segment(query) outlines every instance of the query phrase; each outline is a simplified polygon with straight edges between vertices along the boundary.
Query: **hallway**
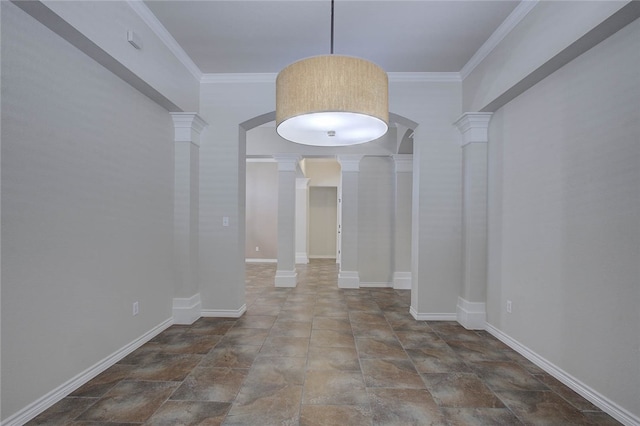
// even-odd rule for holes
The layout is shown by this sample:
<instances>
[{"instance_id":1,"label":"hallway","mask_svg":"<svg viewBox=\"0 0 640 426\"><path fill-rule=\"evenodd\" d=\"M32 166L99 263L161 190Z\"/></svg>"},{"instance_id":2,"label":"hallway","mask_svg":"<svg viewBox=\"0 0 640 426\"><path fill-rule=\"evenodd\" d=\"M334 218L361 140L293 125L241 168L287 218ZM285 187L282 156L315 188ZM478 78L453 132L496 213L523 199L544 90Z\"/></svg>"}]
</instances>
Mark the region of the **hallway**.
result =
<instances>
[{"instance_id":1,"label":"hallway","mask_svg":"<svg viewBox=\"0 0 640 426\"><path fill-rule=\"evenodd\" d=\"M180 425L511 425L517 424L560 425L586 424L613 425L617 422L487 333L468 331L454 322L417 322L409 315L410 291L383 288L343 290L337 288L337 267L333 260L316 260L307 265L298 265L298 286L294 288L273 288L275 264L247 264L246 283L247 313L240 319L202 318L190 326L173 326L39 416L29 424L113 425L118 424Z\"/></svg>"}]
</instances>

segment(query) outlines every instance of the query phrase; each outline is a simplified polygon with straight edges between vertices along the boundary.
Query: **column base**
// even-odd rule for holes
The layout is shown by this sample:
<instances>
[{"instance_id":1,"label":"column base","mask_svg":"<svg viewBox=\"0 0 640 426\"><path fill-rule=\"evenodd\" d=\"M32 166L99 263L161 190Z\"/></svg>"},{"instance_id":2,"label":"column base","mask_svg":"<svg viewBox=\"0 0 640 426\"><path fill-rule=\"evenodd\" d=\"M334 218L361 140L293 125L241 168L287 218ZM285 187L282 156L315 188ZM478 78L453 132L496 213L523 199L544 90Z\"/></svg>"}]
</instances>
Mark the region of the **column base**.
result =
<instances>
[{"instance_id":1,"label":"column base","mask_svg":"<svg viewBox=\"0 0 640 426\"><path fill-rule=\"evenodd\" d=\"M291 271L281 270L277 270L275 278L275 287L296 287L297 283L297 273L295 269Z\"/></svg>"},{"instance_id":2,"label":"column base","mask_svg":"<svg viewBox=\"0 0 640 426\"><path fill-rule=\"evenodd\" d=\"M307 253L305 252L296 252L295 257L295 263L298 264L307 264L309 263L309 259Z\"/></svg>"},{"instance_id":3,"label":"column base","mask_svg":"<svg viewBox=\"0 0 640 426\"><path fill-rule=\"evenodd\" d=\"M358 271L340 271L338 277L338 288L344 288L355 289L360 288L360 282L359 275Z\"/></svg>"},{"instance_id":4,"label":"column base","mask_svg":"<svg viewBox=\"0 0 640 426\"><path fill-rule=\"evenodd\" d=\"M456 318L459 323L467 329L472 330L484 330L486 327L486 304L483 302L470 302L458 296Z\"/></svg>"},{"instance_id":5,"label":"column base","mask_svg":"<svg viewBox=\"0 0 640 426\"><path fill-rule=\"evenodd\" d=\"M412 283L411 272L393 272L393 289L403 289L410 290Z\"/></svg>"},{"instance_id":6,"label":"column base","mask_svg":"<svg viewBox=\"0 0 640 426\"><path fill-rule=\"evenodd\" d=\"M199 293L198 293L188 298L173 298L173 303L172 307L174 324L187 325L193 324L201 315L201 298Z\"/></svg>"}]
</instances>

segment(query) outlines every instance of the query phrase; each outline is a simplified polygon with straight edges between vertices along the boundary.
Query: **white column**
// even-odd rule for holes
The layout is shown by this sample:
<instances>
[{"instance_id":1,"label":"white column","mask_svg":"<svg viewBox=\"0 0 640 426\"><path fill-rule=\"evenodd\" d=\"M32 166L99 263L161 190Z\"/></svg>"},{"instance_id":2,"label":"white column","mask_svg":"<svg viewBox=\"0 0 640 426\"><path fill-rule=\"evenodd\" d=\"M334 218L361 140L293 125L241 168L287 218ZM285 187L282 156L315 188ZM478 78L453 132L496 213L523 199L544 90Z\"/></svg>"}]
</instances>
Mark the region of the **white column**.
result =
<instances>
[{"instance_id":1,"label":"white column","mask_svg":"<svg viewBox=\"0 0 640 426\"><path fill-rule=\"evenodd\" d=\"M174 178L174 248L175 270L175 286L173 304L174 324L191 324L201 316L201 302L199 290L198 269L199 247L199 150L200 133L207 126L206 122L195 113L171 113L174 124L175 135Z\"/></svg>"},{"instance_id":2,"label":"white column","mask_svg":"<svg viewBox=\"0 0 640 426\"><path fill-rule=\"evenodd\" d=\"M405 154L398 154L393 156L395 164L395 186L394 191L395 197L394 220L394 242L393 285L394 289L411 289L411 249L412 205L413 155Z\"/></svg>"},{"instance_id":3,"label":"white column","mask_svg":"<svg viewBox=\"0 0 640 426\"><path fill-rule=\"evenodd\" d=\"M296 154L279 154L274 156L278 164L278 255L275 283L275 287L295 287L297 283L297 274L295 266L295 234L296 226L295 221L296 199L296 172L300 156Z\"/></svg>"},{"instance_id":4,"label":"white column","mask_svg":"<svg viewBox=\"0 0 640 426\"><path fill-rule=\"evenodd\" d=\"M296 194L295 223L295 264L305 264L309 263L308 254L308 216L309 194L309 178L296 178Z\"/></svg>"},{"instance_id":5,"label":"white column","mask_svg":"<svg viewBox=\"0 0 640 426\"><path fill-rule=\"evenodd\" d=\"M485 329L486 320L487 252L487 168L488 128L492 113L464 113L454 124L462 134L463 176L462 225L462 252L463 284L457 307L457 321L468 329Z\"/></svg>"},{"instance_id":6,"label":"white column","mask_svg":"<svg viewBox=\"0 0 640 426\"><path fill-rule=\"evenodd\" d=\"M359 242L358 237L358 204L359 182L359 165L363 155L341 155L337 157L341 167L342 190L341 207L341 259L338 278L338 286L341 288L359 288L360 284L359 271L358 246Z\"/></svg>"}]
</instances>

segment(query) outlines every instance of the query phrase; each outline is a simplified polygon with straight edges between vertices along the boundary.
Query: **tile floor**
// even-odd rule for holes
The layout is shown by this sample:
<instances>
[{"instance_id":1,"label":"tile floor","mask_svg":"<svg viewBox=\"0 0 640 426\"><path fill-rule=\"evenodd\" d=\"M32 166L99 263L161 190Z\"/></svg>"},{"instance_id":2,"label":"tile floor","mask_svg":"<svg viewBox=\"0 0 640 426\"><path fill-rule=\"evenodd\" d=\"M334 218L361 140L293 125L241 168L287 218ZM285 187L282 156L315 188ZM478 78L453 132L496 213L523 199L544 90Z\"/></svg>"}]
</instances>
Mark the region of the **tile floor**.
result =
<instances>
[{"instance_id":1,"label":"tile floor","mask_svg":"<svg viewBox=\"0 0 640 426\"><path fill-rule=\"evenodd\" d=\"M248 264L246 287L248 312L239 320L203 318L190 326L173 326L33 420L28 424L111 425L433 425L613 425L617 422L487 333L468 331L454 322L417 322L409 315L410 292L390 289L341 290L337 288L337 269L334 261L314 261L306 266L298 265L298 286L293 289L274 288L275 264Z\"/></svg>"}]
</instances>

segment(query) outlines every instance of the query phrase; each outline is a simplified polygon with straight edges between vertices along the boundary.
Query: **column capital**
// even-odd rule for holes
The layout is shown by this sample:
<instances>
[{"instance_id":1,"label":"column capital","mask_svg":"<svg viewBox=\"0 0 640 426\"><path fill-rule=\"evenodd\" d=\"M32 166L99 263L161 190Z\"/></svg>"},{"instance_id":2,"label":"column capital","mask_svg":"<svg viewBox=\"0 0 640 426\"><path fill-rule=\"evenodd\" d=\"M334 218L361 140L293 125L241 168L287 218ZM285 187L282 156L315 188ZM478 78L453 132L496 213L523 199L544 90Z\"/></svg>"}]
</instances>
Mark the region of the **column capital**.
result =
<instances>
[{"instance_id":1,"label":"column capital","mask_svg":"<svg viewBox=\"0 0 640 426\"><path fill-rule=\"evenodd\" d=\"M177 142L191 142L198 146L199 146L199 135L204 128L208 126L208 123L201 118L197 113L177 112L171 112L170 114L173 120L175 133L174 140Z\"/></svg>"},{"instance_id":2,"label":"column capital","mask_svg":"<svg viewBox=\"0 0 640 426\"><path fill-rule=\"evenodd\" d=\"M293 154L285 153L283 154L274 154L273 157L278 163L278 171L296 171L298 164L302 157L298 154Z\"/></svg>"},{"instance_id":3,"label":"column capital","mask_svg":"<svg viewBox=\"0 0 640 426\"><path fill-rule=\"evenodd\" d=\"M296 178L296 188L299 189L307 189L309 185L310 179L311 178Z\"/></svg>"},{"instance_id":4,"label":"column capital","mask_svg":"<svg viewBox=\"0 0 640 426\"><path fill-rule=\"evenodd\" d=\"M408 172L413 172L413 154L396 154L391 156L394 160L395 166L395 173Z\"/></svg>"},{"instance_id":5,"label":"column capital","mask_svg":"<svg viewBox=\"0 0 640 426\"><path fill-rule=\"evenodd\" d=\"M465 113L453 123L463 136L462 147L470 143L484 143L488 142L488 128L492 113L474 112L476 113Z\"/></svg>"},{"instance_id":6,"label":"column capital","mask_svg":"<svg viewBox=\"0 0 640 426\"><path fill-rule=\"evenodd\" d=\"M360 162L364 155L359 155L355 154L353 155L337 155L337 159L341 166L341 172L359 172L359 166Z\"/></svg>"}]
</instances>

